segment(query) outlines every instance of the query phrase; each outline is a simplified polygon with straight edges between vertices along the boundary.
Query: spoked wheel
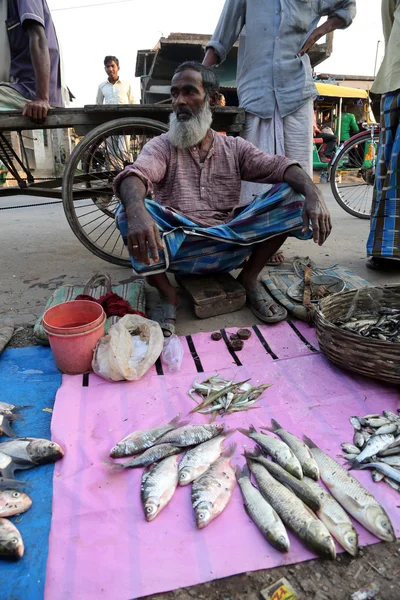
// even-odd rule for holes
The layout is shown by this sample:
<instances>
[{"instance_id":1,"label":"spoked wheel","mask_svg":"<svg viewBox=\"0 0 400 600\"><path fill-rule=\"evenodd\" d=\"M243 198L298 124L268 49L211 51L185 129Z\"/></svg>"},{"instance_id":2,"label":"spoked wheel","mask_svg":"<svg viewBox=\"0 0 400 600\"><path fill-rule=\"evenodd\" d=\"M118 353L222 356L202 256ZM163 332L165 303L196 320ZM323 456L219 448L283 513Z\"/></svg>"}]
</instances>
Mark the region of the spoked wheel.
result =
<instances>
[{"instance_id":1,"label":"spoked wheel","mask_svg":"<svg viewBox=\"0 0 400 600\"><path fill-rule=\"evenodd\" d=\"M128 254L114 220L114 213L119 201L113 196L113 182L117 174L136 159L145 143L154 137L166 132L168 128L165 124L152 120L131 117L112 121L99 126L86 135L73 151L67 165L63 179L63 204L65 213L72 230L77 237L90 251L104 260L122 266L130 266Z\"/></svg>"},{"instance_id":2,"label":"spoked wheel","mask_svg":"<svg viewBox=\"0 0 400 600\"><path fill-rule=\"evenodd\" d=\"M372 139L371 134L368 130L363 136L358 137L344 146L336 158L331 168L330 181L332 191L336 200L343 209L350 214L359 218L370 219L376 167L379 138L379 132L374 132Z\"/></svg>"}]
</instances>

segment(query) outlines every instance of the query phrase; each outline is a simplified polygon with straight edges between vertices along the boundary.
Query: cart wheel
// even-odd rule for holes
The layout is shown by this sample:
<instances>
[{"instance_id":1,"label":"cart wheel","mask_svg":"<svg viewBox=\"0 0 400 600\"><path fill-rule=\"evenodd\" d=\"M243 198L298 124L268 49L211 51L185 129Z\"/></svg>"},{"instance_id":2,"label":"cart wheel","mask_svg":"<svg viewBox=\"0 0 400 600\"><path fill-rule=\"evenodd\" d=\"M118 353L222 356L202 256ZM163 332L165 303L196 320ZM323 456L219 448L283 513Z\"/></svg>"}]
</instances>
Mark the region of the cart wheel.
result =
<instances>
[{"instance_id":1,"label":"cart wheel","mask_svg":"<svg viewBox=\"0 0 400 600\"><path fill-rule=\"evenodd\" d=\"M114 213L119 201L113 196L113 180L117 174L136 159L145 143L154 137L168 131L168 127L163 123L149 119L132 117L117 119L99 126L85 136L72 153L63 175L62 195L65 214L73 232L77 237L92 253L109 262L122 266L131 267L127 251L115 223Z\"/></svg>"},{"instance_id":2,"label":"cart wheel","mask_svg":"<svg viewBox=\"0 0 400 600\"><path fill-rule=\"evenodd\" d=\"M379 138L379 132L374 132L372 139L370 131L366 131L364 135L348 142L336 157L330 173L330 182L333 195L340 206L347 212L356 217L364 219L370 219L376 167Z\"/></svg>"}]
</instances>

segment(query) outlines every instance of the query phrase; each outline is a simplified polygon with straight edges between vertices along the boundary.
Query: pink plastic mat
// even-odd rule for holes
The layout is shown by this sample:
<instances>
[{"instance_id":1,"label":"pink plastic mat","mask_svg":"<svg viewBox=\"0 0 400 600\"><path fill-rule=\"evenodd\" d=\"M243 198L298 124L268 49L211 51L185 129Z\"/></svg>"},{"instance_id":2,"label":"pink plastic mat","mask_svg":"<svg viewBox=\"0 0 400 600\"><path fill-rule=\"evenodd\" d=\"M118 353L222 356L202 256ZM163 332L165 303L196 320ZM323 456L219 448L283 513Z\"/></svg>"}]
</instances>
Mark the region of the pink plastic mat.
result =
<instances>
[{"instance_id":1,"label":"pink plastic mat","mask_svg":"<svg viewBox=\"0 0 400 600\"><path fill-rule=\"evenodd\" d=\"M160 366L154 368L139 382L109 383L97 377L65 376L57 395L52 424L52 435L66 450L65 458L56 464L54 476L53 509L45 599L68 600L72 598L125 600L196 584L239 573L303 561L314 557L291 533L291 551L284 555L270 547L244 512L238 486L225 512L203 530L197 530L190 500L190 487L178 488L171 502L153 522L147 523L144 518L139 493L141 469L111 472L102 465L111 447L131 431L157 425L173 418L178 412L185 416L194 404L186 393L197 375L201 380L216 370L223 376L234 377L237 381L251 377L253 383L272 383L260 402L261 409L227 416L225 423L229 428L268 425L272 416L296 435L307 434L323 449L335 457L340 451L340 442L353 440L349 416L395 409L400 406L397 388L347 373L334 367L319 353L314 331L305 323L282 323L274 327L257 327L241 352L231 355L224 341L213 342L207 332L183 338L185 353L181 371L177 374L160 374ZM371 490L389 513L398 535L400 531L399 496L385 484L373 484L369 472L357 472L355 476ZM233 462L243 464L242 445L253 446L249 440L238 432L230 439L238 444ZM357 524L362 546L379 541ZM198 415L194 420L200 423L206 419Z\"/></svg>"}]
</instances>

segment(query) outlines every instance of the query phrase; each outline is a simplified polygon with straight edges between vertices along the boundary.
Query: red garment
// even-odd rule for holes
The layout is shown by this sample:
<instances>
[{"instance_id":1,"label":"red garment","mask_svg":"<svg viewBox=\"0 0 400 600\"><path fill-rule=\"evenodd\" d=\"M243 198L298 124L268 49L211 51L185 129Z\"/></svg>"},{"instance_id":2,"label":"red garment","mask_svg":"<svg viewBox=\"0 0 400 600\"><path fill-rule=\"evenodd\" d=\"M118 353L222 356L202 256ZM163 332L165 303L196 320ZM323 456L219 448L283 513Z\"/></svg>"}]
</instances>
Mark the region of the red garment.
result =
<instances>
[{"instance_id":1,"label":"red garment","mask_svg":"<svg viewBox=\"0 0 400 600\"><path fill-rule=\"evenodd\" d=\"M108 292L104 295L97 299L89 295L83 294L78 295L74 300L89 300L100 304L103 308L106 314L107 318L114 316L122 317L128 314L136 314L146 318L146 313L132 309L130 303L114 292Z\"/></svg>"}]
</instances>

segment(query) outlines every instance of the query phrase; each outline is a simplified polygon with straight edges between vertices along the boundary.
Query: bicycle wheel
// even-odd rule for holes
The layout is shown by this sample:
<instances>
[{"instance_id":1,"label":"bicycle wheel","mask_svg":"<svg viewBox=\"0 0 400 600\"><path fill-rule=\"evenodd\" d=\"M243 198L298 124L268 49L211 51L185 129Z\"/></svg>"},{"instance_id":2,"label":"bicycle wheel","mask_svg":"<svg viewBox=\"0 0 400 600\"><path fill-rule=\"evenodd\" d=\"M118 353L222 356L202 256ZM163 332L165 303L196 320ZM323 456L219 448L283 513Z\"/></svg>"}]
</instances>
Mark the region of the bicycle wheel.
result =
<instances>
[{"instance_id":1,"label":"bicycle wheel","mask_svg":"<svg viewBox=\"0 0 400 600\"><path fill-rule=\"evenodd\" d=\"M98 126L85 136L72 152L63 177L62 194L65 215L72 230L81 243L94 254L107 261L122 266L130 266L129 256L114 220L114 213L119 201L113 196L113 181L117 174L136 159L145 143L154 137L166 132L168 128L165 124L148 119L131 117L112 121Z\"/></svg>"},{"instance_id":2,"label":"bicycle wheel","mask_svg":"<svg viewBox=\"0 0 400 600\"><path fill-rule=\"evenodd\" d=\"M348 213L358 218L369 219L371 211L379 137L379 133L374 131L373 142L370 131L366 131L363 135L348 142L339 153L331 167L330 178L331 190L338 204Z\"/></svg>"}]
</instances>

